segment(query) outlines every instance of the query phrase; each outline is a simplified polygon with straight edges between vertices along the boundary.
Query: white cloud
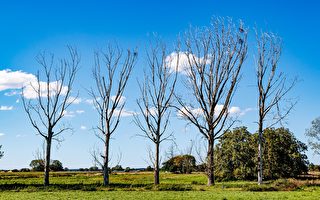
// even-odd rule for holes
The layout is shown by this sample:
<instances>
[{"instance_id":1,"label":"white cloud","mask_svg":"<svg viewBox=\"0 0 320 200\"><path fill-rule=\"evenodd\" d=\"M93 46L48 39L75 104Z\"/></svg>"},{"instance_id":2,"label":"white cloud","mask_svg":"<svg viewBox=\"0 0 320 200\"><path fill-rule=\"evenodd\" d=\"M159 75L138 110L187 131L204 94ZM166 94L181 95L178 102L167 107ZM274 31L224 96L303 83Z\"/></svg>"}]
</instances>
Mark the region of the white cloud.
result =
<instances>
[{"instance_id":1,"label":"white cloud","mask_svg":"<svg viewBox=\"0 0 320 200\"><path fill-rule=\"evenodd\" d=\"M187 107L189 108L183 108L182 111L178 111L177 116L180 117L184 117L183 113L187 114L188 113L187 111L191 112L194 116L199 117L204 114L201 108L193 108ZM252 110L252 108L248 108L244 110L243 111L240 107L234 106L233 106L229 108L229 111L228 111L231 116L242 116L246 114L248 112ZM217 117L219 115L223 108L223 105L219 104L218 104L215 109L215 114L213 114Z\"/></svg>"},{"instance_id":2,"label":"white cloud","mask_svg":"<svg viewBox=\"0 0 320 200\"><path fill-rule=\"evenodd\" d=\"M26 137L28 135L24 134L18 134L17 133L16 138Z\"/></svg>"},{"instance_id":3,"label":"white cloud","mask_svg":"<svg viewBox=\"0 0 320 200\"><path fill-rule=\"evenodd\" d=\"M236 107L234 106L230 108L229 111L230 114L235 114L236 115L241 113L241 111L240 107Z\"/></svg>"},{"instance_id":4,"label":"white cloud","mask_svg":"<svg viewBox=\"0 0 320 200\"><path fill-rule=\"evenodd\" d=\"M151 107L150 109L149 107L149 113L154 116L156 113L156 108L155 107ZM147 114L147 110L145 110L144 113Z\"/></svg>"},{"instance_id":5,"label":"white cloud","mask_svg":"<svg viewBox=\"0 0 320 200\"><path fill-rule=\"evenodd\" d=\"M0 137L6 135L4 133L0 133Z\"/></svg>"},{"instance_id":6,"label":"white cloud","mask_svg":"<svg viewBox=\"0 0 320 200\"><path fill-rule=\"evenodd\" d=\"M67 99L67 103L80 104L82 101L82 99L77 97L70 97Z\"/></svg>"},{"instance_id":7,"label":"white cloud","mask_svg":"<svg viewBox=\"0 0 320 200\"><path fill-rule=\"evenodd\" d=\"M86 126L82 125L80 127L81 130L86 130L88 128Z\"/></svg>"},{"instance_id":8,"label":"white cloud","mask_svg":"<svg viewBox=\"0 0 320 200\"><path fill-rule=\"evenodd\" d=\"M202 63L204 62L204 58L201 58L191 54L189 54L186 52L172 52L171 54L166 57L165 61L168 67L173 71L177 71L185 74L188 73L188 69L196 62L197 63ZM210 59L207 59L206 63L208 64L210 63ZM178 67L177 65L178 62ZM194 63L194 59L195 61Z\"/></svg>"},{"instance_id":9,"label":"white cloud","mask_svg":"<svg viewBox=\"0 0 320 200\"><path fill-rule=\"evenodd\" d=\"M24 87L23 93L24 97L29 99L33 99L38 97L37 91L39 88L39 86L37 82L33 82L31 83L30 83L25 86ZM64 95L67 93L68 89L68 87L66 86L61 86L61 81L54 81L49 83L49 95L52 96L56 95L59 90L61 89L60 95ZM48 94L47 87L47 83L45 82L40 81L40 96L42 97L46 97Z\"/></svg>"},{"instance_id":10,"label":"white cloud","mask_svg":"<svg viewBox=\"0 0 320 200\"><path fill-rule=\"evenodd\" d=\"M94 103L94 99L86 99L85 102L86 103L90 105L93 105ZM101 98L98 97L97 99L99 102Z\"/></svg>"},{"instance_id":11,"label":"white cloud","mask_svg":"<svg viewBox=\"0 0 320 200\"><path fill-rule=\"evenodd\" d=\"M121 96L119 100L119 104L121 104L125 103L126 98L123 96ZM115 101L116 97L117 96L112 96L111 99L113 101Z\"/></svg>"},{"instance_id":12,"label":"white cloud","mask_svg":"<svg viewBox=\"0 0 320 200\"><path fill-rule=\"evenodd\" d=\"M13 96L21 94L22 93L16 90L12 90L10 91L5 93L4 95L7 96Z\"/></svg>"},{"instance_id":13,"label":"white cloud","mask_svg":"<svg viewBox=\"0 0 320 200\"><path fill-rule=\"evenodd\" d=\"M121 113L121 115L120 112L119 108L118 110L117 108L114 112L115 116L117 116L120 114L121 118L122 117L128 117L132 116L136 114L136 112L132 111L130 111L123 109Z\"/></svg>"},{"instance_id":14,"label":"white cloud","mask_svg":"<svg viewBox=\"0 0 320 200\"><path fill-rule=\"evenodd\" d=\"M68 112L67 110L63 112L64 117L68 117L71 118L76 116L76 114L81 114L85 112L84 110L69 111Z\"/></svg>"},{"instance_id":15,"label":"white cloud","mask_svg":"<svg viewBox=\"0 0 320 200\"><path fill-rule=\"evenodd\" d=\"M6 111L13 110L13 106L0 106L0 111Z\"/></svg>"},{"instance_id":16,"label":"white cloud","mask_svg":"<svg viewBox=\"0 0 320 200\"><path fill-rule=\"evenodd\" d=\"M19 103L21 101L18 99L17 98L16 103Z\"/></svg>"},{"instance_id":17,"label":"white cloud","mask_svg":"<svg viewBox=\"0 0 320 200\"><path fill-rule=\"evenodd\" d=\"M20 70L18 71L11 71L10 69L6 69L4 70L0 70L0 91L6 90L9 89L20 89L31 82L36 82L37 80L36 76L32 74L26 73Z\"/></svg>"},{"instance_id":18,"label":"white cloud","mask_svg":"<svg viewBox=\"0 0 320 200\"><path fill-rule=\"evenodd\" d=\"M77 114L81 114L85 112L84 110L77 110L75 111Z\"/></svg>"},{"instance_id":19,"label":"white cloud","mask_svg":"<svg viewBox=\"0 0 320 200\"><path fill-rule=\"evenodd\" d=\"M21 70L17 71L13 71L9 69L4 69L6 70L0 70L0 91L8 90L10 89L13 91L6 92L5 95L8 96L18 95L22 92L15 90L18 89L24 88L24 97L28 98L29 99L37 98L37 92L34 90L37 90L39 86L38 83L37 77L35 75L21 71ZM61 86L61 81L54 81L49 83L49 94L52 96L56 94L58 90ZM47 91L47 83L45 82L40 81L40 91L41 97L43 97L47 96L48 92ZM61 95L65 95L68 89L67 85L62 87Z\"/></svg>"},{"instance_id":20,"label":"white cloud","mask_svg":"<svg viewBox=\"0 0 320 200\"><path fill-rule=\"evenodd\" d=\"M63 116L66 117L71 117L69 118L75 117L75 112L73 111L66 111L66 109L63 113Z\"/></svg>"},{"instance_id":21,"label":"white cloud","mask_svg":"<svg viewBox=\"0 0 320 200\"><path fill-rule=\"evenodd\" d=\"M190 112L193 115L197 117L201 117L199 116L203 115L203 112L201 108L197 108L185 107L187 108L182 108L180 112L180 109L177 114L178 117L184 117L186 115L190 116L189 115L188 113Z\"/></svg>"}]
</instances>

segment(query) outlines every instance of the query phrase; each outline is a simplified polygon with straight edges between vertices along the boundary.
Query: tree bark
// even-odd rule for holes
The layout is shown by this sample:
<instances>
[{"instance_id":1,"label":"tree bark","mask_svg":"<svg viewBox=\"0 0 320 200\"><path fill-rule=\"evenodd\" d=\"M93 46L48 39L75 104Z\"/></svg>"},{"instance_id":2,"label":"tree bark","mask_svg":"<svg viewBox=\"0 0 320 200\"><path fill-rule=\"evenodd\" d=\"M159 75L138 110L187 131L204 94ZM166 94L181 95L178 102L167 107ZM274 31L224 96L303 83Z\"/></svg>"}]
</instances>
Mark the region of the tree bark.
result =
<instances>
[{"instance_id":1,"label":"tree bark","mask_svg":"<svg viewBox=\"0 0 320 200\"><path fill-rule=\"evenodd\" d=\"M157 185L159 184L159 142L157 142L156 145L156 158L155 162L154 175L154 184Z\"/></svg>"},{"instance_id":2,"label":"tree bark","mask_svg":"<svg viewBox=\"0 0 320 200\"><path fill-rule=\"evenodd\" d=\"M49 186L49 176L50 166L51 150L51 141L52 141L51 137L48 137L46 140L46 153L45 162L44 179L44 186Z\"/></svg>"},{"instance_id":3,"label":"tree bark","mask_svg":"<svg viewBox=\"0 0 320 200\"><path fill-rule=\"evenodd\" d=\"M259 124L259 128L258 135L259 133L258 140L258 185L261 185L263 181L263 168L262 151L262 140L263 134L262 121L260 121Z\"/></svg>"},{"instance_id":4,"label":"tree bark","mask_svg":"<svg viewBox=\"0 0 320 200\"><path fill-rule=\"evenodd\" d=\"M108 135L106 135L105 148L104 156L103 171L103 182L104 186L110 185L109 184L109 171L108 167L109 155L109 144L110 136Z\"/></svg>"},{"instance_id":5,"label":"tree bark","mask_svg":"<svg viewBox=\"0 0 320 200\"><path fill-rule=\"evenodd\" d=\"M207 173L208 181L207 185L210 186L214 185L215 184L214 179L214 141L213 139L209 139L208 141L208 145L207 160Z\"/></svg>"}]
</instances>

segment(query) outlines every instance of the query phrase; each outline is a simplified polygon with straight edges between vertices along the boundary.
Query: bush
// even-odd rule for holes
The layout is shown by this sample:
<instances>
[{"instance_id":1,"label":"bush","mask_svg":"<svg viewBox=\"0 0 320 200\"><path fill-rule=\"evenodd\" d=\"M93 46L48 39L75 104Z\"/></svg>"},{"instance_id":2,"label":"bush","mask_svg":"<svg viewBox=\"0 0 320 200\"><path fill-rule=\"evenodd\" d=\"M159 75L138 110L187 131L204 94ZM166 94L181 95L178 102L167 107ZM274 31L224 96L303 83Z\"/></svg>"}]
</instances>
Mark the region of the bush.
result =
<instances>
[{"instance_id":1,"label":"bush","mask_svg":"<svg viewBox=\"0 0 320 200\"><path fill-rule=\"evenodd\" d=\"M35 159L37 160L32 160L30 164L31 170L34 171L44 171L45 165L45 161L42 159ZM50 166L50 170L55 171L62 171L64 170L62 164L59 160L52 160Z\"/></svg>"},{"instance_id":2,"label":"bush","mask_svg":"<svg viewBox=\"0 0 320 200\"><path fill-rule=\"evenodd\" d=\"M177 156L176 156L163 163L163 170L164 170L176 173L182 173L187 174L191 173L194 169L196 165L195 166L196 161L194 157L191 155L179 155Z\"/></svg>"},{"instance_id":3,"label":"bush","mask_svg":"<svg viewBox=\"0 0 320 200\"><path fill-rule=\"evenodd\" d=\"M130 167L126 167L124 171L127 172L129 172L131 170Z\"/></svg>"},{"instance_id":4,"label":"bush","mask_svg":"<svg viewBox=\"0 0 320 200\"><path fill-rule=\"evenodd\" d=\"M28 168L24 168L20 169L20 172L30 172L30 169Z\"/></svg>"},{"instance_id":5,"label":"bush","mask_svg":"<svg viewBox=\"0 0 320 200\"><path fill-rule=\"evenodd\" d=\"M63 171L63 167L61 162L58 160L53 160L51 164L50 165L50 170L55 171Z\"/></svg>"},{"instance_id":6,"label":"bush","mask_svg":"<svg viewBox=\"0 0 320 200\"><path fill-rule=\"evenodd\" d=\"M150 166L147 166L146 170L144 171L153 171L155 169Z\"/></svg>"},{"instance_id":7,"label":"bush","mask_svg":"<svg viewBox=\"0 0 320 200\"><path fill-rule=\"evenodd\" d=\"M97 166L93 166L89 168L89 171L99 171L99 168Z\"/></svg>"},{"instance_id":8,"label":"bush","mask_svg":"<svg viewBox=\"0 0 320 200\"><path fill-rule=\"evenodd\" d=\"M111 171L123 171L124 170L121 165L116 165L115 167L111 168Z\"/></svg>"}]
</instances>

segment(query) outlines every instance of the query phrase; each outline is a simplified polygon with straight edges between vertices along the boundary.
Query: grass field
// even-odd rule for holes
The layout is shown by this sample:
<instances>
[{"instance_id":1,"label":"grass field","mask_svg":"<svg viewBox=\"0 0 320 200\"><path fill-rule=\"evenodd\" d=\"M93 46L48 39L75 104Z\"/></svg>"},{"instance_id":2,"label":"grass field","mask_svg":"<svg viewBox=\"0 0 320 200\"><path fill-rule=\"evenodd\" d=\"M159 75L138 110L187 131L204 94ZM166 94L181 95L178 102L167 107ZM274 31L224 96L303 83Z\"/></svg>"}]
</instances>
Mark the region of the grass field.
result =
<instances>
[{"instance_id":1,"label":"grass field","mask_svg":"<svg viewBox=\"0 0 320 200\"><path fill-rule=\"evenodd\" d=\"M124 173L112 174L110 177L111 185L107 187L102 187L102 177L100 173L58 172L52 173L50 178L51 186L47 187L42 187L42 173L26 172L21 172L15 173L8 172L4 173L0 173L0 199L77 199L199 199L297 199L319 199L320 195L320 180L295 180L295 179L271 181L260 187L254 182L242 181L218 182L214 187L206 187L206 178L204 174L195 173L186 175L166 173L161 173L161 184L155 188L153 185L153 173Z\"/></svg>"}]
</instances>

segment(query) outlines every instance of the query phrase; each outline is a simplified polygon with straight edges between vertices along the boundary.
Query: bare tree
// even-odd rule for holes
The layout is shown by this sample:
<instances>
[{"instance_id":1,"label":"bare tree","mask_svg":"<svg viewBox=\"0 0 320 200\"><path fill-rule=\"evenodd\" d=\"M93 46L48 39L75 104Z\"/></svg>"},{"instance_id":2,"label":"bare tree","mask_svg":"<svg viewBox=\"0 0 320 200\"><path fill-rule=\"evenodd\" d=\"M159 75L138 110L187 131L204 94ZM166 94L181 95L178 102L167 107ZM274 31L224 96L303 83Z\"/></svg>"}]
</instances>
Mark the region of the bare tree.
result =
<instances>
[{"instance_id":1,"label":"bare tree","mask_svg":"<svg viewBox=\"0 0 320 200\"><path fill-rule=\"evenodd\" d=\"M150 71L145 73L145 79L143 84L140 84L141 98L137 100L137 103L141 112L141 117L135 115L135 124L141 129L142 133L140 136L147 138L153 142L155 146L154 165L154 183L155 185L159 184L159 172L160 168L159 164L160 144L164 141L172 138L172 133L167 133L167 129L169 124L170 113L170 107L172 104L173 96L177 78L177 74L176 69L172 69L171 66L178 66L179 59L176 60L176 63L171 63L166 60L168 53L165 45L158 41L154 44L156 45L150 44L150 50L147 51L147 60Z\"/></svg>"},{"instance_id":2,"label":"bare tree","mask_svg":"<svg viewBox=\"0 0 320 200\"><path fill-rule=\"evenodd\" d=\"M44 184L45 186L49 186L49 172L52 140L60 141L59 137L64 131L71 130L71 127L61 122L70 106L77 97L70 97L77 71L79 67L80 57L74 48L68 47L70 58L61 59L57 62L55 61L53 53L47 57L46 53L41 53L37 58L38 63L41 65L42 69L36 73L37 80L24 87L22 90L22 99L25 111L32 125L36 130L38 134L44 138L46 144L45 159ZM41 81L42 78L46 79ZM43 72L44 77L42 77ZM57 125L61 124L61 126Z\"/></svg>"},{"instance_id":3,"label":"bare tree","mask_svg":"<svg viewBox=\"0 0 320 200\"><path fill-rule=\"evenodd\" d=\"M257 44L257 59L256 63L257 69L256 73L258 90L258 106L259 110L258 133L258 185L262 184L263 180L263 170L262 147L264 123L266 119L270 121L269 127L282 122L289 114L297 102L290 99L286 99L285 97L288 93L297 83L297 78L296 78L288 84L287 78L283 72L278 73L278 65L282 48L281 38L280 38L272 33L261 32L260 37L256 32ZM285 106L281 105L283 101L286 105ZM270 118L267 119L268 115Z\"/></svg>"},{"instance_id":4,"label":"bare tree","mask_svg":"<svg viewBox=\"0 0 320 200\"><path fill-rule=\"evenodd\" d=\"M212 21L212 26L199 29L191 29L187 32L185 41L186 49L185 56L187 59L189 67L187 70L186 90L193 93L186 98L190 101L177 96L178 105L176 107L179 111L179 115L195 126L204 137L208 143L207 154L207 173L209 186L214 184L214 144L217 139L221 137L225 130L230 128L236 120L230 117L229 107L231 102L237 85L240 79L240 73L242 66L247 54L247 32L240 21L239 27L231 20L226 20L222 18L217 18Z\"/></svg>"},{"instance_id":5,"label":"bare tree","mask_svg":"<svg viewBox=\"0 0 320 200\"><path fill-rule=\"evenodd\" d=\"M109 173L108 169L109 165L109 155L110 139L119 125L120 119L124 108L125 102L123 95L126 86L137 58L137 52L128 50L125 55L118 45L109 45L105 51L99 51L95 52L95 65L93 69L93 76L95 83L95 89L92 88L89 93L93 98L95 107L99 117L99 124L97 128L96 136L104 143L104 152L102 156L103 162L102 162L104 185L109 185Z\"/></svg>"}]
</instances>

